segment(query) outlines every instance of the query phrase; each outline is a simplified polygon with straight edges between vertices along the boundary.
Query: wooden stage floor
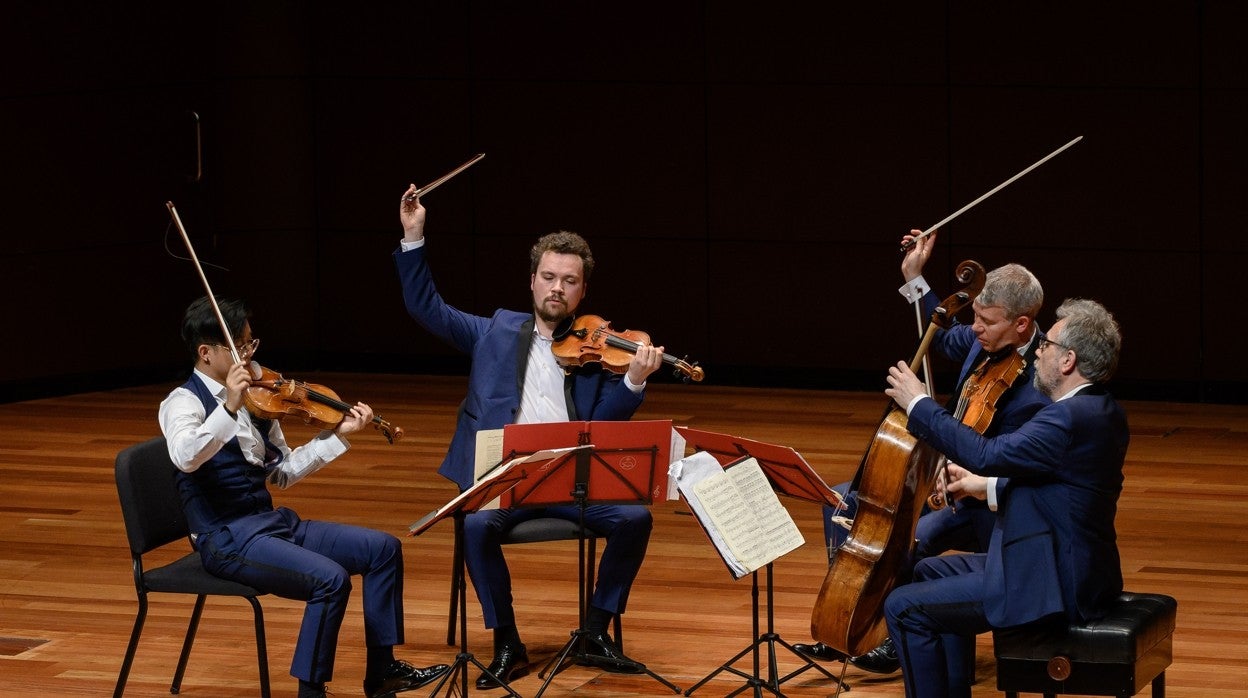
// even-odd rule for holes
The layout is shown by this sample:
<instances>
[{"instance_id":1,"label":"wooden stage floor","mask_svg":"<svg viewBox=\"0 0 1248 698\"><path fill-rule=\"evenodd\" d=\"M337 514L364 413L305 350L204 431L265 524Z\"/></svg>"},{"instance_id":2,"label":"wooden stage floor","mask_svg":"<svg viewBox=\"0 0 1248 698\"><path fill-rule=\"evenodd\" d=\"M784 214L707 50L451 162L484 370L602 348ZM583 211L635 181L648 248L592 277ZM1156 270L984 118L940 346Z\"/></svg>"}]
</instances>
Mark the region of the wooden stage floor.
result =
<instances>
[{"instance_id":1,"label":"wooden stage floor","mask_svg":"<svg viewBox=\"0 0 1248 698\"><path fill-rule=\"evenodd\" d=\"M111 694L137 607L113 478L113 458L120 449L159 434L155 407L172 385L159 385L0 405L0 696L101 696ZM1167 674L1170 698L1248 696L1248 612L1248 406L1128 402L1132 439L1117 524L1127 589L1167 593L1180 601L1173 664ZM434 472L449 439L466 380L455 377L320 374L301 377L330 386L346 400L362 399L408 434L393 446L372 431L353 436L351 453L274 499L310 518L334 519L405 535L408 525L454 496L455 488ZM654 506L655 530L623 624L628 653L685 690L752 642L750 578L733 581L681 501ZM655 384L637 418L657 419L794 447L832 484L850 478L886 404L883 394ZM576 545L551 542L509 549L521 631L534 661L541 663L561 647L576 624ZM453 661L456 651L445 644L453 529L448 521L417 538L403 537L406 569L405 606L408 643L398 654L419 665ZM223 698L258 695L249 605L235 599L209 601L181 694ZM814 504L785 500L808 543L776 562L774 583L776 630L788 642L808 642L810 611L826 569L820 513ZM156 595L126 695L166 696L191 603L181 597ZM295 683L287 673L302 604L264 598L274 696L295 696ZM655 681L572 667L557 676L546 696L673 695ZM362 695L363 633L357 592L344 624L332 692L338 696ZM851 667L845 675L853 696L902 696L900 678L869 675ZM981 639L974 697L997 695L990 639ZM469 648L488 663L492 643L470 591ZM782 686L790 696L830 696L835 686L810 672ZM742 682L723 672L693 695L727 695ZM533 673L513 684L521 695L534 695L541 683ZM292 444L312 435L307 426L286 426ZM779 657L782 671L800 665L785 652Z\"/></svg>"}]
</instances>

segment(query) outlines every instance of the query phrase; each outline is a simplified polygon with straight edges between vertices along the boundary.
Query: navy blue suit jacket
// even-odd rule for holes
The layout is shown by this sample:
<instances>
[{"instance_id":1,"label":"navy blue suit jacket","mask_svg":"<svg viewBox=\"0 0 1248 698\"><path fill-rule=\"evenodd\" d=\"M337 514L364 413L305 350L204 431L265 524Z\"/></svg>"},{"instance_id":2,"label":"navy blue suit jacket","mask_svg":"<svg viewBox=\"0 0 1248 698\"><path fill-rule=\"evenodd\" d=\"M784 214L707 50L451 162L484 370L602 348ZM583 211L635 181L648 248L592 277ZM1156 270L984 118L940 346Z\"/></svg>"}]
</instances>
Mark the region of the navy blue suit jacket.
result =
<instances>
[{"instance_id":1,"label":"navy blue suit jacket","mask_svg":"<svg viewBox=\"0 0 1248 698\"><path fill-rule=\"evenodd\" d=\"M395 256L406 307L410 315L429 331L472 358L468 394L460 408L455 432L439 473L457 484L463 491L474 482L476 433L481 429L497 429L514 422L519 409L534 321L534 314L498 309L490 318L469 314L446 304L436 290L423 246L406 252L396 251ZM629 420L642 401L644 395L634 393L623 383L622 376L593 368L573 372L565 383L570 420Z\"/></svg>"},{"instance_id":2,"label":"navy blue suit jacket","mask_svg":"<svg viewBox=\"0 0 1248 698\"><path fill-rule=\"evenodd\" d=\"M1114 521L1123 479L1122 469L1129 439L1126 415L1103 387L1091 386L1072 397L1046 406L1017 431L988 439L961 424L932 400L919 400L909 417L908 430L964 467L980 475L1009 477L986 560L984 606L988 621L998 628L1028 623L1053 613L1062 613L1074 623L1099 618L1103 605L1121 593L1122 581Z\"/></svg>"}]
</instances>

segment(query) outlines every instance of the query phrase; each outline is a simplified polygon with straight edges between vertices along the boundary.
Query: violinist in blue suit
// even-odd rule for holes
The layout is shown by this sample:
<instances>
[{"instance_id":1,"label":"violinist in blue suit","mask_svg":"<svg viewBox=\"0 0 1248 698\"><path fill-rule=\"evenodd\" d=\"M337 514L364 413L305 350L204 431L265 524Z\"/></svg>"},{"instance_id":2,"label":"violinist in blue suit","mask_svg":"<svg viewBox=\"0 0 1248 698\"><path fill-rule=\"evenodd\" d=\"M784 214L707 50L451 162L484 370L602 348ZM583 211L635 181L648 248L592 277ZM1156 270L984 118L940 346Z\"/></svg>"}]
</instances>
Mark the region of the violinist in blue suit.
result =
<instances>
[{"instance_id":1,"label":"violinist in blue suit","mask_svg":"<svg viewBox=\"0 0 1248 698\"><path fill-rule=\"evenodd\" d=\"M412 185L399 205L404 237L395 257L407 312L428 331L472 358L468 393L458 413L456 430L439 472L465 490L474 483L476 436L480 430L499 429L508 424L587 420L628 420L641 404L647 377L662 364L663 347L640 346L623 377L590 367L567 374L557 362L551 348L556 327L573 314L584 295L595 262L587 242L576 233L562 231L542 237L530 252L530 285L533 307L528 313L499 309L488 317L471 314L448 305L437 291L427 262L424 234L425 212ZM528 665L527 651L519 636L513 605L510 575L500 545L506 531L527 519L550 516L579 521L579 507L568 505L536 508L482 510L465 516L465 561L483 611L486 627L494 630L495 658L476 683L478 689L496 688L523 672ZM624 611L631 586L642 564L652 526L650 510L640 505L591 505L585 510L585 526L607 538L586 620L588 661L608 671L638 673L644 666L624 657L605 632L610 620Z\"/></svg>"},{"instance_id":2,"label":"violinist in blue suit","mask_svg":"<svg viewBox=\"0 0 1248 698\"><path fill-rule=\"evenodd\" d=\"M1100 618L1103 606L1121 592L1122 582L1114 523L1129 435L1126 415L1101 384L1113 374L1122 340L1115 319L1103 306L1091 300L1072 299L1062 304L1048 338L1042 340L1037 354L1036 387L1055 400L1016 431L990 438L975 433L927 397L922 384L903 362L890 369L886 393L909 412L908 431L956 461L947 490L955 497L987 497L987 476L1009 477L997 500L996 521L987 553L930 557L917 564L913 583L895 588L883 606L890 635L899 652L908 698L970 697L969 678L961 671L977 633L1027 624L1063 624Z\"/></svg>"}]
</instances>

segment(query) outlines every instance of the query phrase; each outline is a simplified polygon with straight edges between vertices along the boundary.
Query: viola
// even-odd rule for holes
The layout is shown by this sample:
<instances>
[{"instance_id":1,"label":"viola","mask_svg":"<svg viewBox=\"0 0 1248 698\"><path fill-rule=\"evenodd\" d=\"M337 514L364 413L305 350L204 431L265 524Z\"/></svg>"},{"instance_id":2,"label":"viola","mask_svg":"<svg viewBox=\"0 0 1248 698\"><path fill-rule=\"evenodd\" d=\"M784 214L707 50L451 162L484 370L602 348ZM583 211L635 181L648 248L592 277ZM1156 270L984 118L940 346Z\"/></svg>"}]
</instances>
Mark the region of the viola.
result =
<instances>
[{"instance_id":1,"label":"viola","mask_svg":"<svg viewBox=\"0 0 1248 698\"><path fill-rule=\"evenodd\" d=\"M996 404L1001 397L1025 371L1027 361L1018 351L1010 350L1007 357L994 361L989 361L978 367L967 379L967 384L958 403L955 416L964 424L983 434L991 423L996 411Z\"/></svg>"},{"instance_id":2,"label":"viola","mask_svg":"<svg viewBox=\"0 0 1248 698\"><path fill-rule=\"evenodd\" d=\"M335 392L322 385L284 378L280 373L252 362L253 375L259 372L259 377L253 379L244 393L244 403L251 414L263 419L281 419L287 417L296 417L305 423L321 429L334 429L351 409L351 405L340 400ZM402 437L404 431L377 416L373 416L371 423L391 444Z\"/></svg>"},{"instance_id":3,"label":"viola","mask_svg":"<svg viewBox=\"0 0 1248 698\"><path fill-rule=\"evenodd\" d=\"M960 422L981 434L986 432L995 416L997 402L1026 370L1026 359L1017 351L1011 349L1005 357L986 361L978 366L967 378L953 414ZM946 464L943 460L937 476L942 485L928 498L928 506L933 509L943 508L947 502L944 492L944 470Z\"/></svg>"},{"instance_id":4,"label":"viola","mask_svg":"<svg viewBox=\"0 0 1248 698\"><path fill-rule=\"evenodd\" d=\"M906 412L890 401L883 419L864 456L855 479L859 506L848 535L834 556L812 611L811 628L813 638L851 656L860 655L877 646L887 634L882 608L885 599L908 569L915 541L914 534L927 497L931 492L944 456L908 433ZM955 274L962 287L936 308L910 367L917 370L938 329L949 329L954 315L971 302L982 290L986 275L982 265L970 260L960 263Z\"/></svg>"},{"instance_id":5,"label":"viola","mask_svg":"<svg viewBox=\"0 0 1248 698\"><path fill-rule=\"evenodd\" d=\"M595 363L614 373L625 373L633 356L640 346L651 344L648 333L636 330L616 331L610 327L610 322L594 315L584 315L578 317L565 319L555 331L552 349L558 363L566 368L578 367ZM698 382L704 379L704 370L695 363L665 353L661 356L663 363L673 366L677 377Z\"/></svg>"}]
</instances>

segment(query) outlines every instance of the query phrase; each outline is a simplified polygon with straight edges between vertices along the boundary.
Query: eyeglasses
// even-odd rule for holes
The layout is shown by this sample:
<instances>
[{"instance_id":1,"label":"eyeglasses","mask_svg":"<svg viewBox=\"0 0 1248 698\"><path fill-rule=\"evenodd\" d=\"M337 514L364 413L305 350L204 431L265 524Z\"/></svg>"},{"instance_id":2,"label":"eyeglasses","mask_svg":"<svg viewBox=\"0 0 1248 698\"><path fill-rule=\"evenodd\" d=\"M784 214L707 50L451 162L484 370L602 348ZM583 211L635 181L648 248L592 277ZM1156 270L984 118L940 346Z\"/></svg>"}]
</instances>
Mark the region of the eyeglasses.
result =
<instances>
[{"instance_id":1,"label":"eyeglasses","mask_svg":"<svg viewBox=\"0 0 1248 698\"><path fill-rule=\"evenodd\" d=\"M1056 342L1046 338L1041 338L1038 347L1039 350L1045 350L1051 345L1059 347L1068 351L1073 351L1073 349L1067 345Z\"/></svg>"},{"instance_id":2,"label":"eyeglasses","mask_svg":"<svg viewBox=\"0 0 1248 698\"><path fill-rule=\"evenodd\" d=\"M237 351L240 358L246 358L252 356L257 350L260 343L260 338L255 338L250 341L234 347ZM218 343L212 345L229 349L226 345Z\"/></svg>"}]
</instances>

